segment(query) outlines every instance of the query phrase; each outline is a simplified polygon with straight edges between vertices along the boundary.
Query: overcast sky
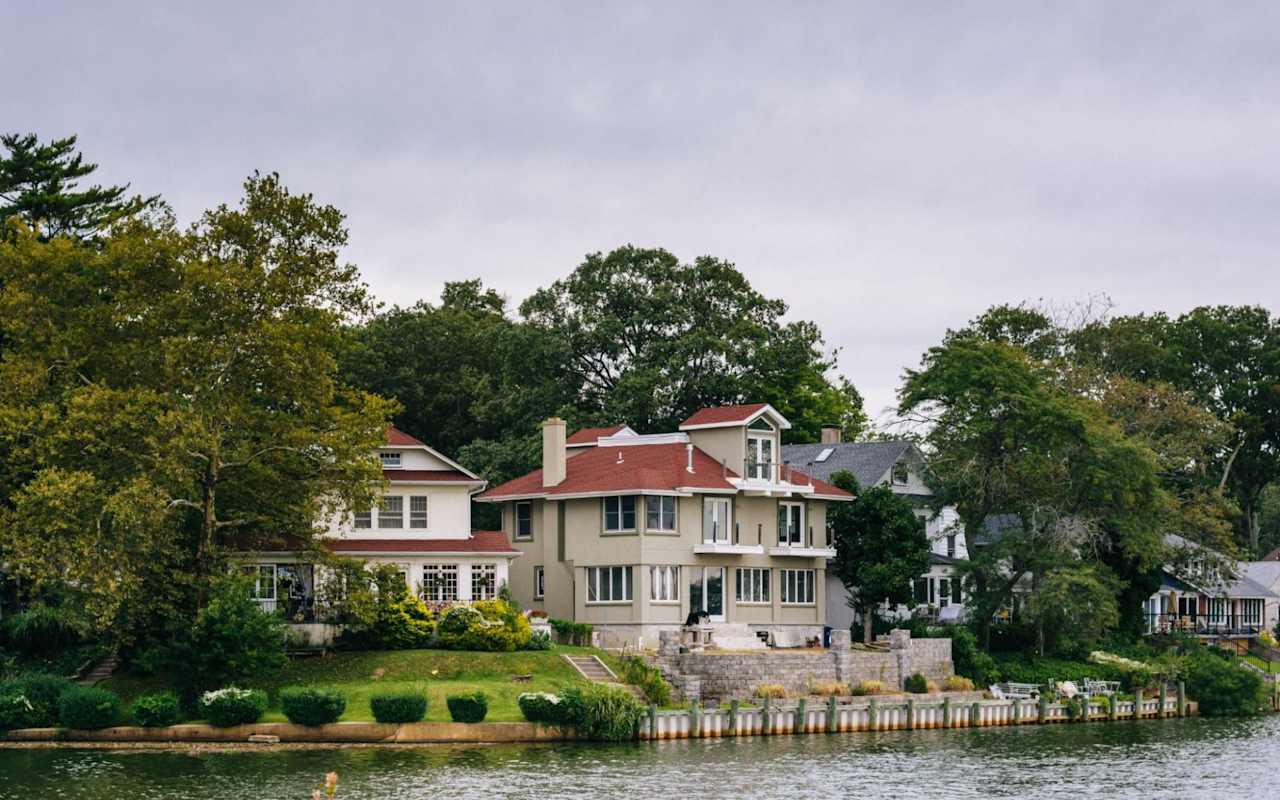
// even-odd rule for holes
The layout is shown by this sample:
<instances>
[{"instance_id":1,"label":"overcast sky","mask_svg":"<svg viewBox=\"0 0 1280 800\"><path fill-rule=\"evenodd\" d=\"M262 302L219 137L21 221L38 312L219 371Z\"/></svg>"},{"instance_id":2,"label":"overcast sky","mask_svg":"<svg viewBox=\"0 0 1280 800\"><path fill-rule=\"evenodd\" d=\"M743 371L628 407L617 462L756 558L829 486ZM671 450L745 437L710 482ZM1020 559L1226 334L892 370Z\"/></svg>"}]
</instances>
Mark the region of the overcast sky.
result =
<instances>
[{"instance_id":1,"label":"overcast sky","mask_svg":"<svg viewBox=\"0 0 1280 800\"><path fill-rule=\"evenodd\" d=\"M103 179L165 196L185 221L212 204L237 199L243 177L255 169L280 171L291 188L310 191L349 214L351 257L382 301L403 304L437 297L444 281L479 276L516 302L577 266L583 254L627 243L668 248L684 260L708 253L733 261L763 293L788 301L792 317L816 320L874 416L893 401L902 372L945 332L995 303L1026 300L1068 303L1105 292L1121 314L1230 302L1280 307L1280 224L1280 5L1273 3L764 3L453 3L289 3L115 4L100 1L80 4L26 3L7 7L0 18L0 128L56 136L74 132Z\"/></svg>"}]
</instances>

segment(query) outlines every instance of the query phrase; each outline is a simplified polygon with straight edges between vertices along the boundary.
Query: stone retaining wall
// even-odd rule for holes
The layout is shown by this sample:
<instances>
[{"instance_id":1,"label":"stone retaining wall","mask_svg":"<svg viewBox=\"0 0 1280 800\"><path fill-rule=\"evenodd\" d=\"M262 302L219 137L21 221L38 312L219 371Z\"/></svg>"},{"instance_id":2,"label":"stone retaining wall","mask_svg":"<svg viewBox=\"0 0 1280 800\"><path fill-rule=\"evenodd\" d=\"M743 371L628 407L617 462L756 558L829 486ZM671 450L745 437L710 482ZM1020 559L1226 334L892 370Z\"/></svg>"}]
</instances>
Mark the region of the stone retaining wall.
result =
<instances>
[{"instance_id":1,"label":"stone retaining wall","mask_svg":"<svg viewBox=\"0 0 1280 800\"><path fill-rule=\"evenodd\" d=\"M573 732L527 722L502 722L471 724L448 722L429 722L398 724L384 724L373 722L339 722L317 726L304 726L291 723L258 723L228 727L216 727L205 724L183 724L154 728L123 726L87 731L52 728L17 729L0 735L0 743L7 741L176 742L248 742L250 736L275 736L283 743L485 743L559 741L578 738Z\"/></svg>"}]
</instances>

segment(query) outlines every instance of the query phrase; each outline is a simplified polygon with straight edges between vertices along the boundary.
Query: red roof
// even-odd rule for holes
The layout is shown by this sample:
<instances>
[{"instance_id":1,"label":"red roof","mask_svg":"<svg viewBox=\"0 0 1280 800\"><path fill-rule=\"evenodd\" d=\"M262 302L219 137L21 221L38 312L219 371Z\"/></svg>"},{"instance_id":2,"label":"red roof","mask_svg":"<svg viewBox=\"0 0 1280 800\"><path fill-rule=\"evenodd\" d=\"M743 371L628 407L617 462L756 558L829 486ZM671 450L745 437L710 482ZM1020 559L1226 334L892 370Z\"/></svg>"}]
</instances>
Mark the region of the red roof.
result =
<instances>
[{"instance_id":1,"label":"red roof","mask_svg":"<svg viewBox=\"0 0 1280 800\"><path fill-rule=\"evenodd\" d=\"M325 539L324 544L327 549L339 553L520 553L509 544L505 534L500 531L472 531L469 539L462 540L430 539Z\"/></svg>"},{"instance_id":2,"label":"red roof","mask_svg":"<svg viewBox=\"0 0 1280 800\"><path fill-rule=\"evenodd\" d=\"M831 484L808 475L797 470L791 469L789 481L794 484L806 485L807 482L811 482L814 487L816 495L843 497L853 498L853 494Z\"/></svg>"},{"instance_id":3,"label":"red roof","mask_svg":"<svg viewBox=\"0 0 1280 800\"><path fill-rule=\"evenodd\" d=\"M588 450L566 461L566 479L557 486L543 488L541 469L493 488L480 496L484 498L530 495L556 495L634 491L673 491L679 487L736 490L725 478L738 476L731 470L725 470L720 463L699 449L693 449L694 473L686 470L686 445L677 443L661 444L597 447Z\"/></svg>"},{"instance_id":4,"label":"red roof","mask_svg":"<svg viewBox=\"0 0 1280 800\"><path fill-rule=\"evenodd\" d=\"M681 423L680 427L736 422L744 422L769 404L763 403L741 405L726 405L701 409Z\"/></svg>"},{"instance_id":5,"label":"red roof","mask_svg":"<svg viewBox=\"0 0 1280 800\"><path fill-rule=\"evenodd\" d=\"M476 483L483 482L460 471L451 469L445 470L425 470L383 469L383 477L390 482L415 482L438 481L444 482L453 481Z\"/></svg>"},{"instance_id":6,"label":"red roof","mask_svg":"<svg viewBox=\"0 0 1280 800\"><path fill-rule=\"evenodd\" d=\"M627 426L619 424L606 427L587 428L576 431L566 441L567 446L595 444L597 439L601 437L611 436Z\"/></svg>"},{"instance_id":7,"label":"red roof","mask_svg":"<svg viewBox=\"0 0 1280 800\"><path fill-rule=\"evenodd\" d=\"M426 446L425 443L406 433L390 425L387 430L387 444L391 446Z\"/></svg>"}]
</instances>

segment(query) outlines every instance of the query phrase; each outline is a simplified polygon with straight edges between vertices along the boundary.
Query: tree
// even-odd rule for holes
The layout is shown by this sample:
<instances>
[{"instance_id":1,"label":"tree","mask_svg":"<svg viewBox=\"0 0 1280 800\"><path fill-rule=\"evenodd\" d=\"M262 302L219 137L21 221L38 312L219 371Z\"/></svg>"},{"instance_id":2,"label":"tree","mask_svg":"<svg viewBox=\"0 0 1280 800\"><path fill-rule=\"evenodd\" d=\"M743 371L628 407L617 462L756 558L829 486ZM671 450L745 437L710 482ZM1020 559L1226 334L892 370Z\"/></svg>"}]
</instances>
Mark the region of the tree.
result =
<instances>
[{"instance_id":1,"label":"tree","mask_svg":"<svg viewBox=\"0 0 1280 800\"><path fill-rule=\"evenodd\" d=\"M851 503L832 504L828 512L835 539L836 556L830 568L846 588L850 607L858 611L862 617L864 642L871 643L875 610L885 601L891 606L910 602L912 598L912 581L928 571L930 546L921 520L915 513L909 501L884 486L860 489L855 478L846 470L833 475L833 484L857 495Z\"/></svg>"},{"instance_id":2,"label":"tree","mask_svg":"<svg viewBox=\"0 0 1280 800\"><path fill-rule=\"evenodd\" d=\"M275 175L254 176L245 182L245 197L237 208L218 206L184 232L168 221L129 221L93 246L65 238L44 241L28 230L0 248L0 326L14 345L0 366L0 441L10 456L4 471L13 489L11 504L0 513L0 533L11 568L34 585L65 582L87 593L86 603L104 625L117 626L122 615L153 607L149 588L160 582L183 589L164 613L190 613L229 552L287 538L305 548L333 515L370 502L382 475L373 453L383 442L393 403L342 384L334 357L348 320L371 307L354 267L338 260L346 238L340 211L288 191Z\"/></svg>"},{"instance_id":3,"label":"tree","mask_svg":"<svg viewBox=\"0 0 1280 800\"><path fill-rule=\"evenodd\" d=\"M0 144L9 152L0 161L0 223L12 216L18 216L45 240L58 236L85 238L95 236L109 225L158 204L159 197L125 196L129 185L104 187L98 184L79 191L79 179L89 176L98 168L98 164L86 163L75 149L77 137L71 136L40 144L35 134L8 134L0 136Z\"/></svg>"},{"instance_id":4,"label":"tree","mask_svg":"<svg viewBox=\"0 0 1280 800\"><path fill-rule=\"evenodd\" d=\"M725 403L761 401L771 403L794 424L789 436L799 441L816 441L823 424L840 424L851 439L866 424L859 394L845 379L830 377L836 354L826 354L817 327L808 322L783 323L786 303L761 296L731 263L707 256L685 265L665 250L638 248L628 245L606 254L589 254L570 276L536 292L521 305L521 314L534 326L566 343L581 408L611 421L624 421L641 431L670 430L697 408Z\"/></svg>"},{"instance_id":5,"label":"tree","mask_svg":"<svg viewBox=\"0 0 1280 800\"><path fill-rule=\"evenodd\" d=\"M1027 602L1026 612L1037 627L1037 654L1043 656L1047 651L1055 649L1059 638L1068 639L1076 646L1088 647L1105 638L1119 623L1119 610L1116 598L1120 588L1118 580L1103 567L1087 564L1054 566L1043 574ZM1053 632L1053 641L1046 642L1046 631Z\"/></svg>"}]
</instances>

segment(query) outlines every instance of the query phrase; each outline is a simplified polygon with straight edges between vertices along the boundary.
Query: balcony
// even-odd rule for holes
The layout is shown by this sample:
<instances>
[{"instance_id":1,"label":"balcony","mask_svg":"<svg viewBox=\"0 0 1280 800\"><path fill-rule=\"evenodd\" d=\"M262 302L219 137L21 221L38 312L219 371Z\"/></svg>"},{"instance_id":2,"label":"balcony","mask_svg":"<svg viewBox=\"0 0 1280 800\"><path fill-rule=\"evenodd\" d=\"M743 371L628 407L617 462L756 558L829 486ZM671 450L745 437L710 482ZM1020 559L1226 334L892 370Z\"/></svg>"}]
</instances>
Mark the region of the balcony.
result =
<instances>
[{"instance_id":1,"label":"balcony","mask_svg":"<svg viewBox=\"0 0 1280 800\"><path fill-rule=\"evenodd\" d=\"M763 555L764 549L759 537L755 537L755 541L743 541L741 529L741 523L734 523L731 534L727 531L721 531L718 523L712 523L710 530L704 530L704 542L694 545L693 552L697 554L758 555Z\"/></svg>"},{"instance_id":2,"label":"balcony","mask_svg":"<svg viewBox=\"0 0 1280 800\"><path fill-rule=\"evenodd\" d=\"M1158 634L1183 633L1199 636L1214 637L1256 637L1264 628L1262 620L1258 614L1241 614L1231 613L1209 614L1191 614L1163 613L1165 614L1147 614L1147 634Z\"/></svg>"},{"instance_id":3,"label":"balcony","mask_svg":"<svg viewBox=\"0 0 1280 800\"><path fill-rule=\"evenodd\" d=\"M777 496L804 495L813 493L815 489L811 477L792 469L789 463L783 462L748 459L743 462L742 478L730 479L743 492L750 495Z\"/></svg>"}]
</instances>

